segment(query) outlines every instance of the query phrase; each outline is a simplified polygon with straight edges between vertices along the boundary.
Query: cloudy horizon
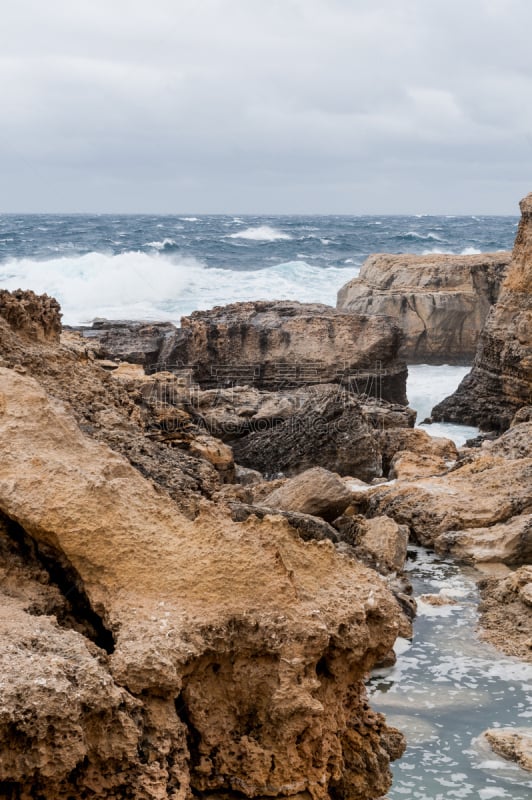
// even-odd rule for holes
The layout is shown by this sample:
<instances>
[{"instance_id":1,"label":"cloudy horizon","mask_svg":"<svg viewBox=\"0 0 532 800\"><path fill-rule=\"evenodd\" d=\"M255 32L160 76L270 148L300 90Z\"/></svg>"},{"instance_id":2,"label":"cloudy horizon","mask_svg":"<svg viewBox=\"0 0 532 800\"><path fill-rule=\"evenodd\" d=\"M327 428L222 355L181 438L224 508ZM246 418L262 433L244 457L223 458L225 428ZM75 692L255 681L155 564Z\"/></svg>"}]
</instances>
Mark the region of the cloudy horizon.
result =
<instances>
[{"instance_id":1,"label":"cloudy horizon","mask_svg":"<svg viewBox=\"0 0 532 800\"><path fill-rule=\"evenodd\" d=\"M532 8L520 0L379 1L319 0L180 0L67 2L63 0L6 0L0 32L2 119L0 131L0 212L324 214L379 214L440 213L517 214L519 199L532 188L532 61L528 41L532 20Z\"/></svg>"}]
</instances>

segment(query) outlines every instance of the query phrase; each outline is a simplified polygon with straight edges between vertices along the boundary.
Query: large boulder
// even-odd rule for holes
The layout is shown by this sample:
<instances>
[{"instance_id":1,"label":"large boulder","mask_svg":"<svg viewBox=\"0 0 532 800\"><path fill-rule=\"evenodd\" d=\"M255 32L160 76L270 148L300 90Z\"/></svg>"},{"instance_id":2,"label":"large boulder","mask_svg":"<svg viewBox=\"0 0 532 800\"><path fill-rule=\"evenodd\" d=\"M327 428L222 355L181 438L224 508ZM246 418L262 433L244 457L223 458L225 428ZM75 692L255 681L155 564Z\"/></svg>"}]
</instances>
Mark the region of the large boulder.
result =
<instances>
[{"instance_id":1,"label":"large boulder","mask_svg":"<svg viewBox=\"0 0 532 800\"><path fill-rule=\"evenodd\" d=\"M284 387L340 382L358 393L378 396L390 401L406 404L406 364L397 357L402 333L392 319L367 315L347 314L323 304L305 304L292 301L273 302L257 301L217 307L209 311L197 311L181 320L182 337L174 352L174 361L189 365L193 370L194 379L204 388L247 384L274 390Z\"/></svg>"},{"instance_id":2,"label":"large boulder","mask_svg":"<svg viewBox=\"0 0 532 800\"><path fill-rule=\"evenodd\" d=\"M24 557L32 557L70 610L62 616L31 617L28 601L18 601L3 584L1 625L2 711L0 718L0 785L14 796L60 800L80 796L190 799L194 794L243 793L248 797L301 795L323 800L331 796L363 800L379 797L389 788L389 758L401 754L403 740L367 704L363 680L374 663L388 653L403 622L397 605L382 580L372 571L338 554L330 542L303 542L286 519L268 516L235 523L223 509L203 501L202 512L193 522L184 516L167 494L141 475L124 457L84 434L63 404L46 393L32 377L0 367L0 510L8 521L3 532ZM10 579L10 549L5 547L0 579Z\"/></svg>"},{"instance_id":3,"label":"large boulder","mask_svg":"<svg viewBox=\"0 0 532 800\"><path fill-rule=\"evenodd\" d=\"M511 253L500 252L477 255L409 255L376 254L369 257L361 268L360 275L341 288L338 294L337 306L340 310L360 314L388 315L397 321L405 335L400 354L408 363L457 364L470 364L474 358L480 333L491 305L496 302L500 286L509 265Z\"/></svg>"},{"instance_id":4,"label":"large boulder","mask_svg":"<svg viewBox=\"0 0 532 800\"><path fill-rule=\"evenodd\" d=\"M507 576L500 578L491 577L481 580L480 585L482 602L479 607L482 636L507 654L532 663L532 565L521 567Z\"/></svg>"},{"instance_id":5,"label":"large boulder","mask_svg":"<svg viewBox=\"0 0 532 800\"><path fill-rule=\"evenodd\" d=\"M514 415L520 408L531 404L532 398L532 193L520 202L521 218L512 256L512 261L497 302L490 312L481 335L472 371L463 380L455 393L436 406L432 412L433 419L477 425L486 430L503 430L508 428Z\"/></svg>"},{"instance_id":6,"label":"large boulder","mask_svg":"<svg viewBox=\"0 0 532 800\"><path fill-rule=\"evenodd\" d=\"M314 467L287 481L264 498L263 505L273 508L304 513L323 518L330 521L340 516L350 503L351 499L351 492L344 481L333 473L321 467Z\"/></svg>"},{"instance_id":7,"label":"large boulder","mask_svg":"<svg viewBox=\"0 0 532 800\"><path fill-rule=\"evenodd\" d=\"M464 554L463 548L467 542L467 560L473 559L478 551L482 560L497 560L501 553L502 542L495 536L490 536L486 530L496 525L507 524L516 517L512 528L499 529L500 536L505 534L513 543L510 557L504 557L514 563L522 563L530 556L530 540L525 517L518 523L518 517L532 512L532 458L508 459L481 452L469 462L443 474L411 481L404 480L376 487L360 495L358 503L370 516L386 514L400 523L408 526L414 539L424 545L440 548L445 552ZM491 558L487 550L491 543L492 551Z\"/></svg>"}]
</instances>

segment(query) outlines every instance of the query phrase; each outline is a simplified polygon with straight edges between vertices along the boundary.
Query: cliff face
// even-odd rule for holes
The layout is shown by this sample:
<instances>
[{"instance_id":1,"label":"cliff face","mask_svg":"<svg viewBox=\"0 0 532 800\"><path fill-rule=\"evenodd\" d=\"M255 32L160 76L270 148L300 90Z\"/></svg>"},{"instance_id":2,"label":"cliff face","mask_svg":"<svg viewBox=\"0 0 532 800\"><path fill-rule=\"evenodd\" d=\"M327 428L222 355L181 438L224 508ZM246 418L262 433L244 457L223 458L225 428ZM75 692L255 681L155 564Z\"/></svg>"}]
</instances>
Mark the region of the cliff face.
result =
<instances>
[{"instance_id":1,"label":"cliff face","mask_svg":"<svg viewBox=\"0 0 532 800\"><path fill-rule=\"evenodd\" d=\"M473 362L480 333L491 305L496 302L501 284L511 259L509 252L477 255L401 255L379 254L370 256L361 268L360 275L341 288L338 294L337 306L341 311L367 315L372 314L391 316L400 326L405 336L399 355L409 363L464 364Z\"/></svg>"},{"instance_id":2,"label":"cliff face","mask_svg":"<svg viewBox=\"0 0 532 800\"><path fill-rule=\"evenodd\" d=\"M86 797L188 800L197 792L252 796L375 799L385 793L390 783L389 760L402 752L403 738L369 708L362 681L368 669L389 650L406 621L385 584L374 572L338 553L330 542L303 542L286 519L273 515L234 522L228 508L199 499L199 514L193 522L180 511L164 481L153 482L104 442L111 427L82 431L81 395L94 414L109 412L122 431L124 453L135 442L134 427L142 431L135 405L128 406L121 389L82 351L25 341L18 351L13 327L0 326L4 363L0 368L0 665L3 687L0 720L0 788L10 796L63 800ZM78 385L63 387L68 410L58 397L61 365Z\"/></svg>"},{"instance_id":3,"label":"cliff face","mask_svg":"<svg viewBox=\"0 0 532 800\"><path fill-rule=\"evenodd\" d=\"M485 429L503 430L508 427L515 412L523 406L532 404L532 193L520 202L521 217L509 270L496 305L491 309L481 336L472 371L462 382L456 392L433 409L432 415L435 420L446 420L478 425Z\"/></svg>"},{"instance_id":4,"label":"cliff face","mask_svg":"<svg viewBox=\"0 0 532 800\"><path fill-rule=\"evenodd\" d=\"M99 344L101 356L141 363L153 370L169 369L175 372L185 372L204 388L218 388L235 385L250 385L260 388L276 390L280 388L342 382L349 385L353 391L375 395L394 402L406 403L406 365L397 358L401 334L394 322L383 318L342 313L328 306L287 301L239 303L196 313L182 319L181 330L157 324L152 326L118 323L97 323L93 328L82 331L84 337Z\"/></svg>"}]
</instances>

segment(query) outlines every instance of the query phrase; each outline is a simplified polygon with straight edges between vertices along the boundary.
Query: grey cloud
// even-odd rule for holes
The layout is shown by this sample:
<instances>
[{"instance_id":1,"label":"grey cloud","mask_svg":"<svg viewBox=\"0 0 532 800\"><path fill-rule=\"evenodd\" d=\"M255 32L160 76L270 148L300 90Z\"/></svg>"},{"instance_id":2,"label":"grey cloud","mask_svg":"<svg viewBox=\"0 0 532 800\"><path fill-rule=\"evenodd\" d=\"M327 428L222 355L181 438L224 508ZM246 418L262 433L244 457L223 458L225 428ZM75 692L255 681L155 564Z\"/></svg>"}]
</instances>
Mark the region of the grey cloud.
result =
<instances>
[{"instance_id":1,"label":"grey cloud","mask_svg":"<svg viewBox=\"0 0 532 800\"><path fill-rule=\"evenodd\" d=\"M350 0L129 0L69 2L65 0L6 0L0 34L0 164L4 178L0 192L0 210L23 210L365 213L451 212L515 213L517 199L530 189L532 158L532 62L528 43L532 8L520 0L433 0Z\"/></svg>"}]
</instances>

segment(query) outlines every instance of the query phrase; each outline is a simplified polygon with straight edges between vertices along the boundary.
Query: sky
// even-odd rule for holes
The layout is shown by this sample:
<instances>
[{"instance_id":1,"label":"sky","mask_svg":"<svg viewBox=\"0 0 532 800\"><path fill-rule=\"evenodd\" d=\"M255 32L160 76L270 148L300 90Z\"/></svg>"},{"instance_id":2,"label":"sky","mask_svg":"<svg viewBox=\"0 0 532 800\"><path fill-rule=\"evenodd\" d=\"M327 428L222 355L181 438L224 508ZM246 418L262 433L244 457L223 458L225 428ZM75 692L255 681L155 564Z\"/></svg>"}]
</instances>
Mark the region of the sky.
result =
<instances>
[{"instance_id":1,"label":"sky","mask_svg":"<svg viewBox=\"0 0 532 800\"><path fill-rule=\"evenodd\" d=\"M519 198L532 190L532 2L525 0L148 0L2 0L0 38L0 212L221 213L314 213L319 214L454 213L517 214Z\"/></svg>"}]
</instances>

